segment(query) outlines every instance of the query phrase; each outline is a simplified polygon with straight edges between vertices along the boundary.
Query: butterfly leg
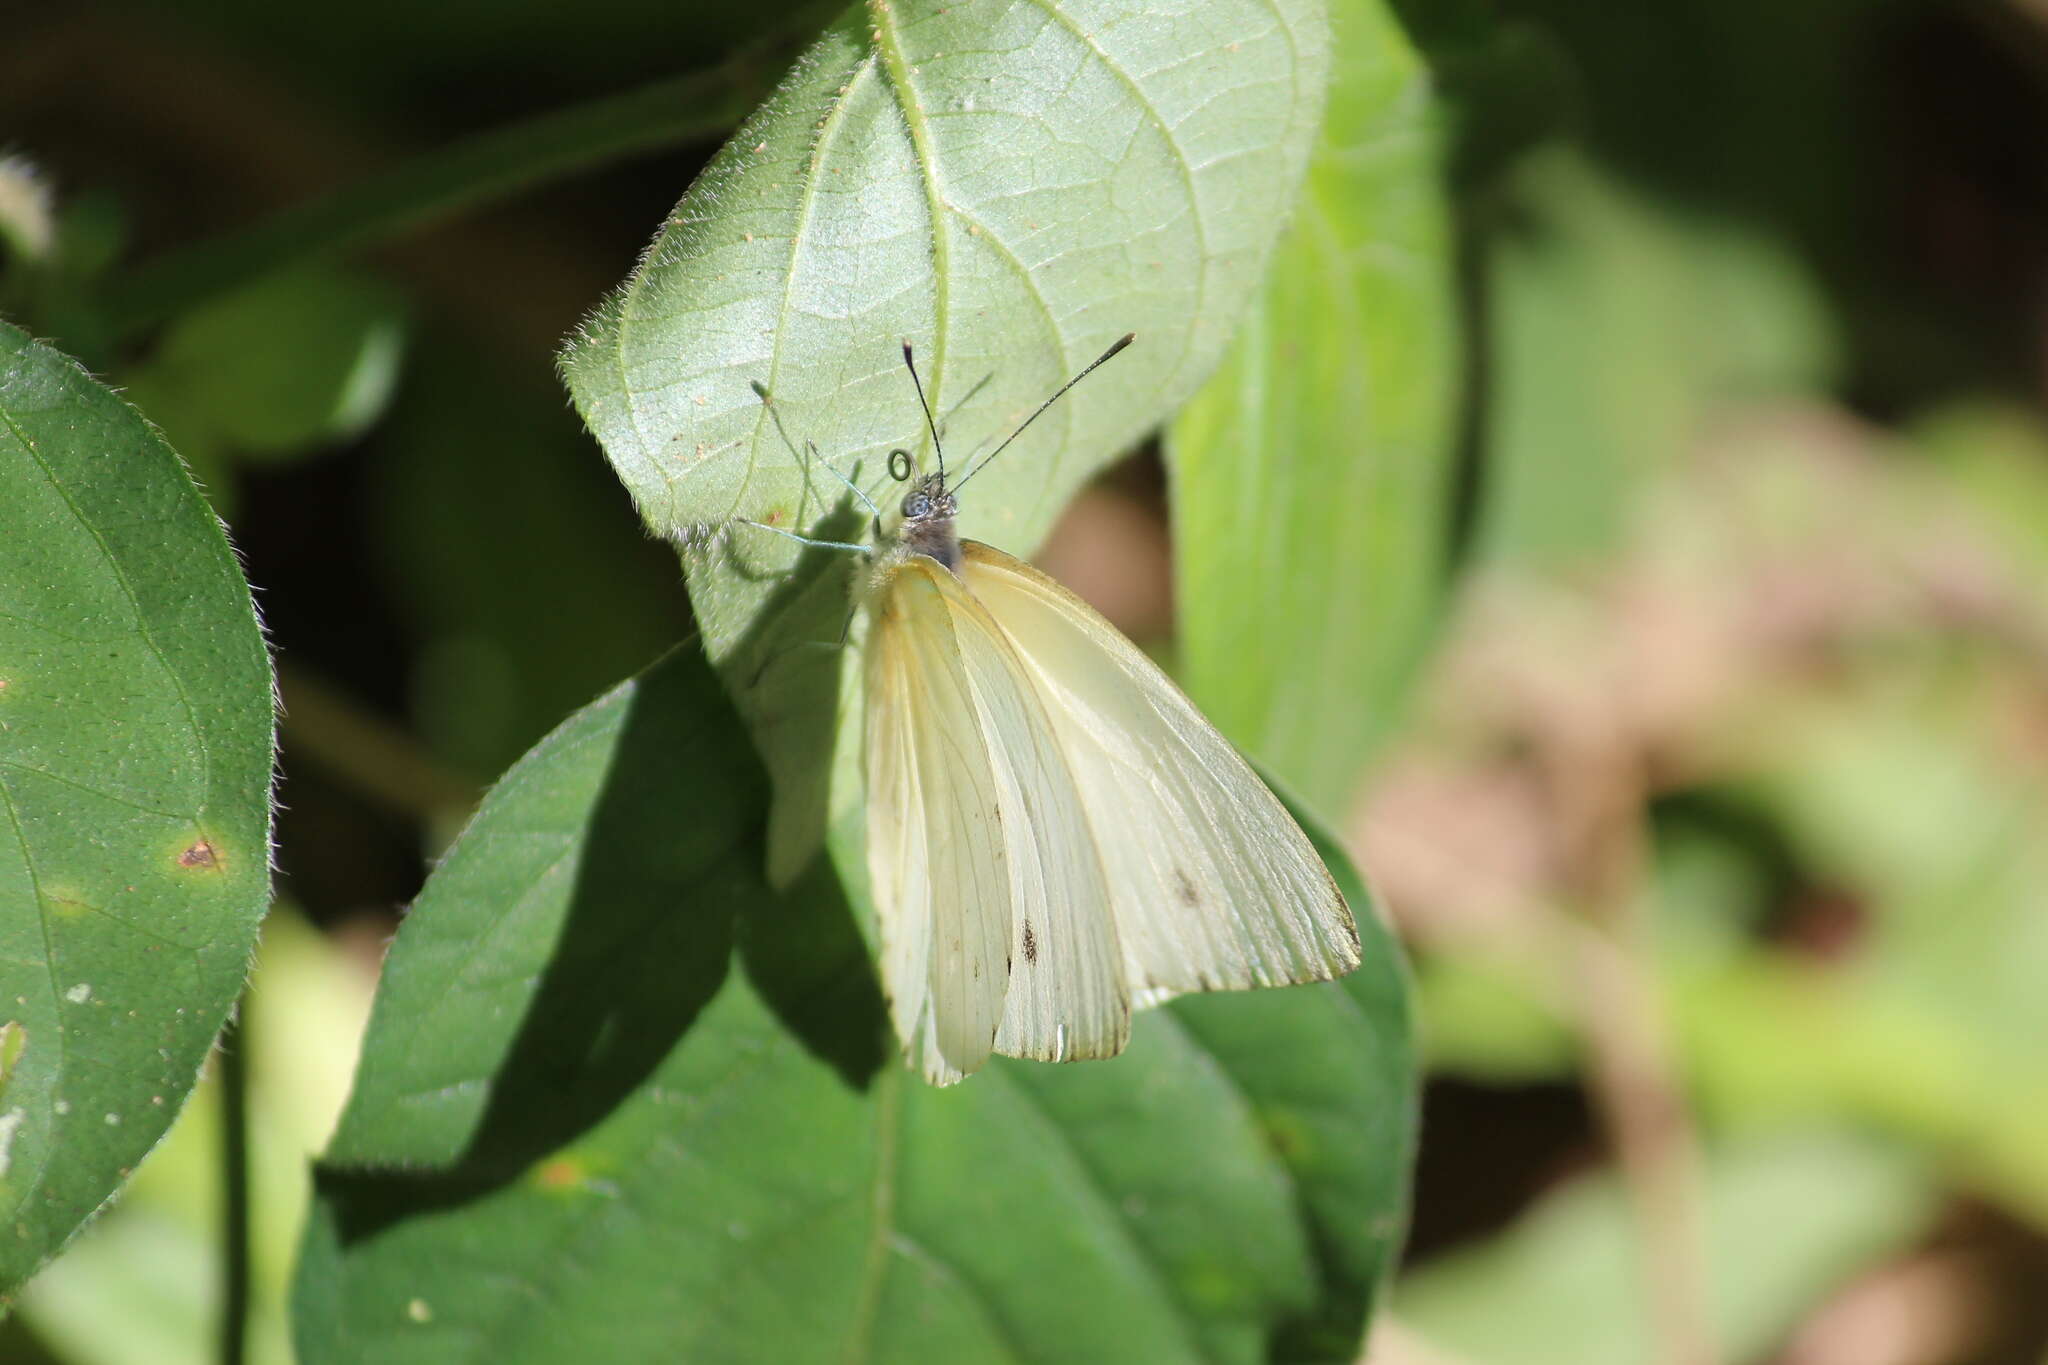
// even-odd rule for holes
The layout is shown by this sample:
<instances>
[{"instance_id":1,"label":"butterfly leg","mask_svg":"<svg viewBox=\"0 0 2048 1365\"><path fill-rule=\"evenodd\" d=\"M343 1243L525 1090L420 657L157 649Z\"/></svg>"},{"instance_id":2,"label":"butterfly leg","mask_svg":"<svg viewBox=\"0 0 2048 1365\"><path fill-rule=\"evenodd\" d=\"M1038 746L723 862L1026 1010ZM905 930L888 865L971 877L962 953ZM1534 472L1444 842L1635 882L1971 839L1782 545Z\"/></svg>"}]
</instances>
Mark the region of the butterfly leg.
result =
<instances>
[{"instance_id":1,"label":"butterfly leg","mask_svg":"<svg viewBox=\"0 0 2048 1365\"><path fill-rule=\"evenodd\" d=\"M783 528L773 526L763 522L742 518L737 523L771 532L810 547L849 551L863 555L870 555L873 549L870 545L814 539Z\"/></svg>"}]
</instances>

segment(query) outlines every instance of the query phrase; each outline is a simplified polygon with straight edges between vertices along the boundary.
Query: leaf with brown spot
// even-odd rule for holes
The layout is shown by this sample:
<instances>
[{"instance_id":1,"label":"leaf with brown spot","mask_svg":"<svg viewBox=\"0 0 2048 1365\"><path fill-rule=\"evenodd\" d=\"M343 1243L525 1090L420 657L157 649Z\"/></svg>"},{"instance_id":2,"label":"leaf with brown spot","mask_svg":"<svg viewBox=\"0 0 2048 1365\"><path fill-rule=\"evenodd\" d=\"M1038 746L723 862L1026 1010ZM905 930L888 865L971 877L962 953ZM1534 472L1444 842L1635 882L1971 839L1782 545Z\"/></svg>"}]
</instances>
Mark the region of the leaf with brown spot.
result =
<instances>
[{"instance_id":1,"label":"leaf with brown spot","mask_svg":"<svg viewBox=\"0 0 2048 1365\"><path fill-rule=\"evenodd\" d=\"M271 675L248 591L221 528L173 452L140 415L64 356L0 324L0 658L9 665L0 746L0 1000L12 1001L20 1046L6 1077L5 1112L14 1119L0 1183L0 1297L26 1278L111 1196L175 1118L240 987L268 895L269 784L272 750Z\"/></svg>"}]
</instances>

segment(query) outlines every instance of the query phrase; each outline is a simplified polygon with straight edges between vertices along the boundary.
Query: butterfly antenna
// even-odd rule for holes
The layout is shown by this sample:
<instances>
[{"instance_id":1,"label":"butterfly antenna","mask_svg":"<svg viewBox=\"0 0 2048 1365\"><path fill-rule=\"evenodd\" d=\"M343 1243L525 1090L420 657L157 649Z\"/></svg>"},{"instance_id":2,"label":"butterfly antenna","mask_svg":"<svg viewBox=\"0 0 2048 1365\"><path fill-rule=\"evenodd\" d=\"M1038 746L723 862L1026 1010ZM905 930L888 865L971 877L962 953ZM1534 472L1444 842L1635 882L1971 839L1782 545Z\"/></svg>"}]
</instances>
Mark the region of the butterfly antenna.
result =
<instances>
[{"instance_id":1,"label":"butterfly antenna","mask_svg":"<svg viewBox=\"0 0 2048 1365\"><path fill-rule=\"evenodd\" d=\"M1127 333L1110 346L1104 353L1071 378L1048 398L999 445L985 456L966 473L955 487L956 492L991 462L1063 395L1089 374L1115 356L1133 342L1135 333Z\"/></svg>"},{"instance_id":2,"label":"butterfly antenna","mask_svg":"<svg viewBox=\"0 0 2048 1365\"><path fill-rule=\"evenodd\" d=\"M933 440L939 475L943 486L945 474L943 451L938 431L919 376L914 364L912 346L907 338L902 343L903 358L912 378Z\"/></svg>"}]
</instances>

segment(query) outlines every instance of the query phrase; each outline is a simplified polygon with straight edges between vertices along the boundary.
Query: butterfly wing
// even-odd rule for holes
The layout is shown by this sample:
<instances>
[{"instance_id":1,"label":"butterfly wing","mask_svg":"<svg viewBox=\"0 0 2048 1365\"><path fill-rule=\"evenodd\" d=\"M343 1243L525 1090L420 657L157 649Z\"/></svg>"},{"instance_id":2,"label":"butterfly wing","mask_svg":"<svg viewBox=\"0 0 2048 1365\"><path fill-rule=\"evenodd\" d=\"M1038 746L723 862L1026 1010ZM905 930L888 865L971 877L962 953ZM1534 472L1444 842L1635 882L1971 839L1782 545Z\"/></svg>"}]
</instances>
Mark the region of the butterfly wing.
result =
<instances>
[{"instance_id":1,"label":"butterfly wing","mask_svg":"<svg viewBox=\"0 0 2048 1365\"><path fill-rule=\"evenodd\" d=\"M964 541L962 578L1011 642L1042 697L1103 858L1127 977L1141 1005L1182 992L1290 984L1334 978L1359 965L1357 928L1339 890L1299 826L1239 754L1160 670L1096 612L1046 575L988 546Z\"/></svg>"},{"instance_id":2,"label":"butterfly wing","mask_svg":"<svg viewBox=\"0 0 2048 1365\"><path fill-rule=\"evenodd\" d=\"M1115 1055L1128 1037L1129 1001L1102 862L1046 712L1008 638L950 572L924 556L911 556L884 572L868 652L867 713L870 872L894 1021L911 1057L934 1083L947 1084L978 1067L990 1051L1052 1060Z\"/></svg>"},{"instance_id":3,"label":"butterfly wing","mask_svg":"<svg viewBox=\"0 0 2048 1365\"><path fill-rule=\"evenodd\" d=\"M908 1056L935 1085L954 1082L986 1060L1002 1015L1011 914L1007 856L999 827L999 797L983 749L968 682L943 604L923 578L898 571L884 588L867 652L866 727L869 873L893 1022Z\"/></svg>"}]
</instances>

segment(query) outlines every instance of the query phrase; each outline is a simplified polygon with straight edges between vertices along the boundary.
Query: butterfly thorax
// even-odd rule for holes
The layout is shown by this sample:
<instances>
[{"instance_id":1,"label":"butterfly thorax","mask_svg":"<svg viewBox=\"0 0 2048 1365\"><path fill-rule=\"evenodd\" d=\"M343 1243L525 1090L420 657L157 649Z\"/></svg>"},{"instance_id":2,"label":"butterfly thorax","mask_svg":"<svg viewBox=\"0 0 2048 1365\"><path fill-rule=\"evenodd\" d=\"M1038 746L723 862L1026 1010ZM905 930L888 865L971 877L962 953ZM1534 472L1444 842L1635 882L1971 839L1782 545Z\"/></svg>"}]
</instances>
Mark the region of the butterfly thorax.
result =
<instances>
[{"instance_id":1,"label":"butterfly thorax","mask_svg":"<svg viewBox=\"0 0 2048 1365\"><path fill-rule=\"evenodd\" d=\"M922 555L932 558L957 575L961 566L961 550L954 519L957 513L957 498L946 488L943 474L932 473L920 476L903 499L901 506L902 520L895 535L897 556Z\"/></svg>"}]
</instances>

